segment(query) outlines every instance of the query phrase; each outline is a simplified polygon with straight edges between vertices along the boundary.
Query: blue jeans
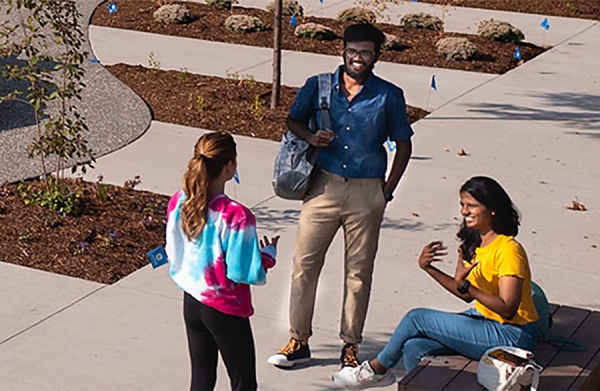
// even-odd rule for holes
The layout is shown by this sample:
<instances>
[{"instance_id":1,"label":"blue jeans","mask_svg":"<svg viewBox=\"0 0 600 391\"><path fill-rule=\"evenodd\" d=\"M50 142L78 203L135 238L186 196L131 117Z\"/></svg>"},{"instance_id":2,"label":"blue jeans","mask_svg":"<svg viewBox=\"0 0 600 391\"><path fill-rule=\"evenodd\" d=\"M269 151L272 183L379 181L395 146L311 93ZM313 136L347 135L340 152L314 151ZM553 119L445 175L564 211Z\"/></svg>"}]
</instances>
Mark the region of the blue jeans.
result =
<instances>
[{"instance_id":1,"label":"blue jeans","mask_svg":"<svg viewBox=\"0 0 600 391\"><path fill-rule=\"evenodd\" d=\"M486 350L495 346L513 346L532 351L537 341L538 333L535 323L531 323L521 326L501 323L485 318L474 309L459 313L449 313L431 309L418 308L409 311L396 328L390 340L381 352L377 355L377 359L384 367L393 368L402 357L406 370L410 371L417 366L422 357L429 355L449 355L457 353L478 361Z\"/></svg>"}]
</instances>

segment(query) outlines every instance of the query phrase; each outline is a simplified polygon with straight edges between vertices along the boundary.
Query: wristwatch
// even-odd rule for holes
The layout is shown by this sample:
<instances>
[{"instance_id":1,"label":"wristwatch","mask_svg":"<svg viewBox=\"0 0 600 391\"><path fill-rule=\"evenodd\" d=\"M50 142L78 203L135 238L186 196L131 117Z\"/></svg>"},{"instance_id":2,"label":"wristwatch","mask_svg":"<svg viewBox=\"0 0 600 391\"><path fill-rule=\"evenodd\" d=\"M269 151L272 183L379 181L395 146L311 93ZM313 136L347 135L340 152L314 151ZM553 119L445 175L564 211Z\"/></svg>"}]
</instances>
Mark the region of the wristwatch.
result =
<instances>
[{"instance_id":1,"label":"wristwatch","mask_svg":"<svg viewBox=\"0 0 600 391\"><path fill-rule=\"evenodd\" d=\"M392 193L384 192L384 196L387 203L388 202L392 201L394 197Z\"/></svg>"},{"instance_id":2,"label":"wristwatch","mask_svg":"<svg viewBox=\"0 0 600 391\"><path fill-rule=\"evenodd\" d=\"M462 294L467 294L471 284L469 280L465 280L462 284L457 287L457 291Z\"/></svg>"}]
</instances>

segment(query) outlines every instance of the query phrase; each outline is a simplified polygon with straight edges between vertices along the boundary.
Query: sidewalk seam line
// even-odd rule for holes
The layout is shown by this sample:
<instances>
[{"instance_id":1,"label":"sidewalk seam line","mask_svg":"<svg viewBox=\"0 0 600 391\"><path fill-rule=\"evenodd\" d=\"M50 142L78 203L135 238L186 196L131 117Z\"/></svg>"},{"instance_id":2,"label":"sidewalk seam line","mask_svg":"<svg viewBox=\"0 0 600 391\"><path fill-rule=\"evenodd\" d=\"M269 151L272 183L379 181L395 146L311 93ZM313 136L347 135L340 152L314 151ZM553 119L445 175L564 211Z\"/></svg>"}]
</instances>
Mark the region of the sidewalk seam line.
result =
<instances>
[{"instance_id":1,"label":"sidewalk seam line","mask_svg":"<svg viewBox=\"0 0 600 391\"><path fill-rule=\"evenodd\" d=\"M107 287L109 285L103 285L79 298L63 307L41 319L29 326L4 339L4 340L0 341L0 346L7 342L30 330L53 317L61 313L87 298L92 295Z\"/></svg>"}]
</instances>

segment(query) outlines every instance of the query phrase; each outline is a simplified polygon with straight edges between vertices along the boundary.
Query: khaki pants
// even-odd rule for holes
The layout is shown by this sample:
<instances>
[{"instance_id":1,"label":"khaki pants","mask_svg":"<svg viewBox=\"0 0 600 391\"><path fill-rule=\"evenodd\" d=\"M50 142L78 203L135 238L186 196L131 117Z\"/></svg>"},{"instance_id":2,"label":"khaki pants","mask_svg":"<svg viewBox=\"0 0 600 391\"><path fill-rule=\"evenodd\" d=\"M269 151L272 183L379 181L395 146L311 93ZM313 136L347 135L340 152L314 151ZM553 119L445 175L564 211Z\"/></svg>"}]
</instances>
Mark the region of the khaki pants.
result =
<instances>
[{"instance_id":1,"label":"khaki pants","mask_svg":"<svg viewBox=\"0 0 600 391\"><path fill-rule=\"evenodd\" d=\"M300 216L294 255L290 303L290 337L306 341L312 333L312 323L318 279L323 266L326 253L338 229L343 227L345 248L344 261L344 288L340 332L340 337L344 342L356 344L362 342L362 334L369 301L374 261L378 246L380 228L386 203L383 193L383 179L347 179L319 169L315 174L313 185L304 200Z\"/></svg>"}]
</instances>

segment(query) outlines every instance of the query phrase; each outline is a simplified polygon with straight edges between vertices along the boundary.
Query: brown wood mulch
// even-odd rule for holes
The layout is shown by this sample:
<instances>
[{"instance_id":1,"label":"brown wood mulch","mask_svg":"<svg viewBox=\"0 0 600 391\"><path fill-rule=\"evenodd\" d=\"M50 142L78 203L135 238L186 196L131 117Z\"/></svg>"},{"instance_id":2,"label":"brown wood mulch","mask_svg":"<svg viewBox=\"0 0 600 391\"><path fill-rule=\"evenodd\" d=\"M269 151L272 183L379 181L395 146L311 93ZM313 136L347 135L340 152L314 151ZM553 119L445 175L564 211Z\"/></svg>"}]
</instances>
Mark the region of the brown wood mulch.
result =
<instances>
[{"instance_id":1,"label":"brown wood mulch","mask_svg":"<svg viewBox=\"0 0 600 391\"><path fill-rule=\"evenodd\" d=\"M118 0L118 11L112 14L108 12L106 3L101 4L93 14L92 21L95 25L192 38L252 46L273 47L273 14L262 9L235 7L232 11L225 10L199 3L184 3L197 18L192 23L177 25L164 24L154 21L153 13L158 7L155 2L135 0ZM403 44L402 50L385 50L380 57L380 61L498 74L502 74L519 65L513 55L516 45L512 43L494 42L479 36L453 33L442 33L433 30L403 28L396 25L380 23L376 25L386 32L398 36ZM305 22L315 22L329 27L337 34L338 38L330 41L296 37L287 17L283 23L282 40L283 49L333 55L340 55L343 46L342 37L344 29L352 22L340 22L331 18L306 17ZM451 36L467 37L479 48L479 55L471 61L455 61L447 59L436 51L435 43L441 38ZM266 27L265 31L249 33L236 33L229 30L222 24L231 13L257 16ZM521 59L527 61L542 53L545 49L526 43L520 43Z\"/></svg>"},{"instance_id":2,"label":"brown wood mulch","mask_svg":"<svg viewBox=\"0 0 600 391\"><path fill-rule=\"evenodd\" d=\"M545 16L556 16L587 19L600 20L600 0L418 0L422 2L443 5L487 9L513 12L539 14Z\"/></svg>"},{"instance_id":3,"label":"brown wood mulch","mask_svg":"<svg viewBox=\"0 0 600 391\"><path fill-rule=\"evenodd\" d=\"M22 189L30 185L34 189L39 188L40 181L30 181L20 184L5 184L0 187L0 261L107 284L113 283L149 263L145 253L164 243L168 197L133 189L67 179L68 186L73 191L80 190L86 200L82 215L75 217L61 214L46 208L31 204L26 205L21 195ZM104 187L107 199L103 201L102 194L98 187Z\"/></svg>"},{"instance_id":4,"label":"brown wood mulch","mask_svg":"<svg viewBox=\"0 0 600 391\"><path fill-rule=\"evenodd\" d=\"M295 98L296 88L282 86L280 104L276 109L270 110L271 84L254 81L246 75L235 75L228 78L223 78L193 74L181 71L165 71L121 64L105 67L114 75L130 87L148 103L156 120L199 128L224 131L240 135L279 141L285 129L285 119ZM425 110L408 106L407 113L411 124L429 114Z\"/></svg>"}]
</instances>

